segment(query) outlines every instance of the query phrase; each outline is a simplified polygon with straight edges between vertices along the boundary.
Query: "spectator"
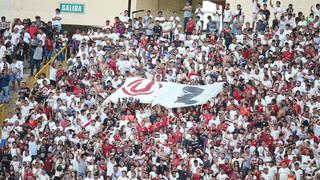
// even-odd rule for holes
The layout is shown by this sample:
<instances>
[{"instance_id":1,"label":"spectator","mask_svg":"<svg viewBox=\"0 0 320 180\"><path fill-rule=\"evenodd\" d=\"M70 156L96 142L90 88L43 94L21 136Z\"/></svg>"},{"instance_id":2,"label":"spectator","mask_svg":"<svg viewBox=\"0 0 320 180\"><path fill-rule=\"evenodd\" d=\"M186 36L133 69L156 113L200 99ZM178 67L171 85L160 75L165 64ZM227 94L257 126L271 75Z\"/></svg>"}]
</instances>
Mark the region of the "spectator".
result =
<instances>
[{"instance_id":1,"label":"spectator","mask_svg":"<svg viewBox=\"0 0 320 180\"><path fill-rule=\"evenodd\" d=\"M8 71L9 67L5 65L1 72L0 77L1 87L1 91L0 102L1 104L4 103L8 104L9 102L9 87L10 79L10 75Z\"/></svg>"},{"instance_id":2,"label":"spectator","mask_svg":"<svg viewBox=\"0 0 320 180\"><path fill-rule=\"evenodd\" d=\"M41 63L42 61L44 51L43 50L42 44L43 44L41 40L39 42L38 40L38 45L35 49L33 53L33 57L30 63L31 72L30 75L33 76L34 74L34 66L36 66L36 72L39 72Z\"/></svg>"},{"instance_id":3,"label":"spectator","mask_svg":"<svg viewBox=\"0 0 320 180\"><path fill-rule=\"evenodd\" d=\"M199 3L198 2L197 7L195 11L195 14L197 18L199 15L199 19L201 23L202 28L204 24L203 25L204 21L204 11L202 7L202 5L203 4Z\"/></svg>"},{"instance_id":4,"label":"spectator","mask_svg":"<svg viewBox=\"0 0 320 180\"><path fill-rule=\"evenodd\" d=\"M61 23L62 17L60 11L60 10L58 7L55 11L55 14L53 18L52 17L54 29L56 30L56 32L60 33L62 28Z\"/></svg>"},{"instance_id":5,"label":"spectator","mask_svg":"<svg viewBox=\"0 0 320 180\"><path fill-rule=\"evenodd\" d=\"M20 83L22 79L23 75L23 67L24 69L23 62L21 61L17 61L16 57L15 59L14 57L13 60L10 66L11 80L12 84L14 85L12 85L15 89L15 84L17 81L17 85L19 89L20 87Z\"/></svg>"},{"instance_id":6,"label":"spectator","mask_svg":"<svg viewBox=\"0 0 320 180\"><path fill-rule=\"evenodd\" d=\"M184 22L183 26L184 24L183 28L184 26L184 31L186 31L187 25L187 24L189 20L192 16L192 6L191 6L189 1L186 1L186 3L183 9L184 13Z\"/></svg>"}]
</instances>

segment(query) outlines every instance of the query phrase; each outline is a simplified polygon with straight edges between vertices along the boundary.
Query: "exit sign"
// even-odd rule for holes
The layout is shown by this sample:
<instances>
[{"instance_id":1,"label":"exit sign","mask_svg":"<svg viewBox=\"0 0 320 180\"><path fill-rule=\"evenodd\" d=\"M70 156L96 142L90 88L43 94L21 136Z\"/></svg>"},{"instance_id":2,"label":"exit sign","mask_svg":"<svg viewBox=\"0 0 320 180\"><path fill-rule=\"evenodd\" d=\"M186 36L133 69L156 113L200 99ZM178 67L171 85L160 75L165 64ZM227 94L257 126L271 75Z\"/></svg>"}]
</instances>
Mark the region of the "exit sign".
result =
<instances>
[{"instance_id":1,"label":"exit sign","mask_svg":"<svg viewBox=\"0 0 320 180\"><path fill-rule=\"evenodd\" d=\"M84 4L74 4L64 3L60 3L60 10L61 12L70 13L84 13Z\"/></svg>"}]
</instances>

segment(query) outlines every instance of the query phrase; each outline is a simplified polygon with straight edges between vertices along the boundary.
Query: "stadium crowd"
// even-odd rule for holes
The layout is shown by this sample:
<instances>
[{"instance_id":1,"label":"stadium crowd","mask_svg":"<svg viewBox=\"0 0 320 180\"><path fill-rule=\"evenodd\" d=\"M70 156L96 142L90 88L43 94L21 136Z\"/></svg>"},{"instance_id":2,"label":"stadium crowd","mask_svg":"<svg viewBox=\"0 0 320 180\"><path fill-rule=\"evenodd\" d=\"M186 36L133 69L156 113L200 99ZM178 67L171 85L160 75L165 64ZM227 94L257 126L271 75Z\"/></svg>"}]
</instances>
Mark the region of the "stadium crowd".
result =
<instances>
[{"instance_id":1,"label":"stadium crowd","mask_svg":"<svg viewBox=\"0 0 320 180\"><path fill-rule=\"evenodd\" d=\"M45 180L52 179L113 179L169 180L182 179L208 180L243 179L285 180L320 179L320 64L319 60L320 54L320 4L311 6L310 13L296 12L293 3L284 8L280 1L263 4L253 0L254 11L252 21L246 19L240 4L232 11L228 3L224 8L219 5L209 17L205 16L200 3L194 11L188 1L183 9L183 18L175 12L167 20L160 10L153 18L151 10L143 17L129 18L127 10L113 21L107 20L104 26L95 30L77 31L70 37L61 34L61 15L52 19L59 22L43 24L38 16L36 21L31 23L16 20L13 30L2 32L3 41L0 40L1 73L1 85L4 96L8 94L9 81L15 81L15 63L24 61L30 57L31 67L36 66L39 71L40 61L48 60L54 50L58 50L68 43L71 52L66 70L59 61L52 63L49 78L42 74L30 90L23 81L19 88L19 97L14 117L7 118L2 128L0 164L0 179L34 179ZM157 81L162 81L196 85L205 85L224 80L227 84L223 92L206 104L192 107L168 109L162 107L145 104L120 102L117 104L105 102L106 98L120 87L128 77L139 77ZM52 40L50 46L46 43L48 39ZM28 50L35 55L26 55ZM19 77L21 80L22 66ZM1 54L6 49L6 55Z\"/></svg>"},{"instance_id":2,"label":"stadium crowd","mask_svg":"<svg viewBox=\"0 0 320 180\"><path fill-rule=\"evenodd\" d=\"M41 64L44 64L51 59L52 55L62 49L67 40L61 33L61 21L62 19L59 8L55 10L55 15L52 20L45 23L40 16L35 16L35 21L31 21L31 19L25 19L15 18L13 22L7 21L5 16L1 16L1 23L9 23L10 27L5 28L1 27L0 32L0 66L1 76L0 74L1 86L0 103L9 103L10 85L14 89L19 88L24 74L24 70L26 69L30 70L30 77L35 74L40 70ZM63 59L63 57L59 57L59 59ZM34 70L36 67L36 72Z\"/></svg>"}]
</instances>

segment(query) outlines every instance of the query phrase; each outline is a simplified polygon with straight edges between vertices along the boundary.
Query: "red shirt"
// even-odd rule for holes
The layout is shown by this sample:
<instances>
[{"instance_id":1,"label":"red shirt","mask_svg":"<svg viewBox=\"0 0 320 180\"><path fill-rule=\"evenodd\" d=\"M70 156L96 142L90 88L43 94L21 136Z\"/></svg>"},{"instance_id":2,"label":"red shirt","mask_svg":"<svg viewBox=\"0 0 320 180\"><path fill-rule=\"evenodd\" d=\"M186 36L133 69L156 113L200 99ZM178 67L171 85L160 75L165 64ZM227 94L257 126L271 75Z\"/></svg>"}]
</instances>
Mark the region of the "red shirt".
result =
<instances>
[{"instance_id":1,"label":"red shirt","mask_svg":"<svg viewBox=\"0 0 320 180\"><path fill-rule=\"evenodd\" d=\"M192 179L196 180L200 180L200 175L198 173L194 173L192 177Z\"/></svg>"},{"instance_id":2,"label":"red shirt","mask_svg":"<svg viewBox=\"0 0 320 180\"><path fill-rule=\"evenodd\" d=\"M159 130L162 126L163 128L163 124L159 122L157 122L155 123L156 129L156 131L160 131Z\"/></svg>"},{"instance_id":3,"label":"red shirt","mask_svg":"<svg viewBox=\"0 0 320 180\"><path fill-rule=\"evenodd\" d=\"M233 95L236 100L240 101L242 98L242 97L238 90L237 89L233 91Z\"/></svg>"},{"instance_id":4,"label":"red shirt","mask_svg":"<svg viewBox=\"0 0 320 180\"><path fill-rule=\"evenodd\" d=\"M99 164L98 167L99 172L107 172L107 165L105 164Z\"/></svg>"},{"instance_id":5,"label":"red shirt","mask_svg":"<svg viewBox=\"0 0 320 180\"><path fill-rule=\"evenodd\" d=\"M108 64L109 64L111 68L112 68L115 73L116 71L116 66L117 68L116 63L117 63L116 60L112 59L111 59Z\"/></svg>"},{"instance_id":6,"label":"red shirt","mask_svg":"<svg viewBox=\"0 0 320 180\"><path fill-rule=\"evenodd\" d=\"M189 79L193 76L198 76L200 75L196 72L193 71L189 73L188 77Z\"/></svg>"},{"instance_id":7,"label":"red shirt","mask_svg":"<svg viewBox=\"0 0 320 180\"><path fill-rule=\"evenodd\" d=\"M208 124L210 120L211 120L213 116L212 115L207 113L208 114L204 114L203 117L203 118L206 122L206 124Z\"/></svg>"},{"instance_id":8,"label":"red shirt","mask_svg":"<svg viewBox=\"0 0 320 180\"><path fill-rule=\"evenodd\" d=\"M265 143L268 147L270 149L273 143L273 137L270 135L267 137L265 133L262 133L260 139L260 140L265 142Z\"/></svg>"},{"instance_id":9,"label":"red shirt","mask_svg":"<svg viewBox=\"0 0 320 180\"><path fill-rule=\"evenodd\" d=\"M116 141L120 141L121 139L119 135L117 134L115 135L114 136L114 140Z\"/></svg>"},{"instance_id":10,"label":"red shirt","mask_svg":"<svg viewBox=\"0 0 320 180\"><path fill-rule=\"evenodd\" d=\"M186 26L186 32L191 33L192 33L195 27L195 25L193 21L188 21L188 22Z\"/></svg>"},{"instance_id":11,"label":"red shirt","mask_svg":"<svg viewBox=\"0 0 320 180\"><path fill-rule=\"evenodd\" d=\"M179 164L180 159L179 156L176 156L176 157L172 163L176 168Z\"/></svg>"},{"instance_id":12,"label":"red shirt","mask_svg":"<svg viewBox=\"0 0 320 180\"><path fill-rule=\"evenodd\" d=\"M147 135L148 129L148 128L144 126L143 128L140 124L136 127L136 128L139 135L142 134L140 132L144 133L143 134L143 135Z\"/></svg>"},{"instance_id":13,"label":"red shirt","mask_svg":"<svg viewBox=\"0 0 320 180\"><path fill-rule=\"evenodd\" d=\"M53 49L53 41L51 39L47 38L45 40L45 45L48 50L52 51Z\"/></svg>"},{"instance_id":14,"label":"red shirt","mask_svg":"<svg viewBox=\"0 0 320 180\"><path fill-rule=\"evenodd\" d=\"M278 112L280 108L279 107L277 104L274 104L273 108L276 113Z\"/></svg>"},{"instance_id":15,"label":"red shirt","mask_svg":"<svg viewBox=\"0 0 320 180\"><path fill-rule=\"evenodd\" d=\"M59 79L63 76L64 70L62 69L58 69L56 75L57 79Z\"/></svg>"},{"instance_id":16,"label":"red shirt","mask_svg":"<svg viewBox=\"0 0 320 180\"><path fill-rule=\"evenodd\" d=\"M285 58L287 60L292 60L294 56L293 53L289 52L290 51L287 51L283 52L283 58Z\"/></svg>"},{"instance_id":17,"label":"red shirt","mask_svg":"<svg viewBox=\"0 0 320 180\"><path fill-rule=\"evenodd\" d=\"M162 126L166 128L168 127L168 117L166 116L162 116Z\"/></svg>"},{"instance_id":18,"label":"red shirt","mask_svg":"<svg viewBox=\"0 0 320 180\"><path fill-rule=\"evenodd\" d=\"M44 113L47 115L48 119L52 117L52 109L49 107L44 107Z\"/></svg>"},{"instance_id":19,"label":"red shirt","mask_svg":"<svg viewBox=\"0 0 320 180\"><path fill-rule=\"evenodd\" d=\"M243 58L246 60L250 58L250 51L249 50L245 50L243 53Z\"/></svg>"},{"instance_id":20,"label":"red shirt","mask_svg":"<svg viewBox=\"0 0 320 180\"><path fill-rule=\"evenodd\" d=\"M43 168L45 169L46 173L50 174L51 173L53 169L52 170L54 162L52 158L53 157L47 157L44 162L44 167Z\"/></svg>"},{"instance_id":21,"label":"red shirt","mask_svg":"<svg viewBox=\"0 0 320 180\"><path fill-rule=\"evenodd\" d=\"M85 93L85 92L82 88L74 87L74 94L77 96L81 95L80 94L81 92L83 96Z\"/></svg>"},{"instance_id":22,"label":"red shirt","mask_svg":"<svg viewBox=\"0 0 320 180\"><path fill-rule=\"evenodd\" d=\"M282 159L284 160L281 160L279 165L280 167L285 163L288 167L290 165L291 161L292 160L287 159Z\"/></svg>"},{"instance_id":23,"label":"red shirt","mask_svg":"<svg viewBox=\"0 0 320 180\"><path fill-rule=\"evenodd\" d=\"M104 156L109 156L110 152L113 147L113 145L109 144L102 144L102 152Z\"/></svg>"},{"instance_id":24,"label":"red shirt","mask_svg":"<svg viewBox=\"0 0 320 180\"><path fill-rule=\"evenodd\" d=\"M296 113L300 113L301 112L301 108L300 105L297 104L293 104L292 107L293 109Z\"/></svg>"},{"instance_id":25,"label":"red shirt","mask_svg":"<svg viewBox=\"0 0 320 180\"><path fill-rule=\"evenodd\" d=\"M29 172L25 172L24 176L24 180L31 180L29 179L35 180L36 178L34 174Z\"/></svg>"},{"instance_id":26,"label":"red shirt","mask_svg":"<svg viewBox=\"0 0 320 180\"><path fill-rule=\"evenodd\" d=\"M32 39L33 37L36 33L38 30L36 26L30 26L27 30L27 31L30 35Z\"/></svg>"},{"instance_id":27,"label":"red shirt","mask_svg":"<svg viewBox=\"0 0 320 180\"><path fill-rule=\"evenodd\" d=\"M174 138L168 138L167 141L167 146L171 147L171 146L175 144L175 142L176 142Z\"/></svg>"},{"instance_id":28,"label":"red shirt","mask_svg":"<svg viewBox=\"0 0 320 180\"><path fill-rule=\"evenodd\" d=\"M260 104L258 106L258 112L263 112L263 106L264 105Z\"/></svg>"}]
</instances>

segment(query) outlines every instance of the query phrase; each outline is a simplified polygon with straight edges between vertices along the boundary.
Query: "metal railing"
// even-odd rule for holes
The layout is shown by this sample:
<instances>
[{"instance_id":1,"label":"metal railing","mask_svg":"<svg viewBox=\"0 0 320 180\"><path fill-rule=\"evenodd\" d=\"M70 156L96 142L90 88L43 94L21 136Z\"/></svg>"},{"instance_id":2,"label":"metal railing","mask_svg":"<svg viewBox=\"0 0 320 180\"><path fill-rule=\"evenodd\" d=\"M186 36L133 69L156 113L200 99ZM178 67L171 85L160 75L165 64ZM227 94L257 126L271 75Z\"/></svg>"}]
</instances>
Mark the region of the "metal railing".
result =
<instances>
[{"instance_id":1,"label":"metal railing","mask_svg":"<svg viewBox=\"0 0 320 180\"><path fill-rule=\"evenodd\" d=\"M5 104L1 104L0 107L0 126L4 125L3 124L3 122L5 118L5 109L6 105Z\"/></svg>"},{"instance_id":2,"label":"metal railing","mask_svg":"<svg viewBox=\"0 0 320 180\"><path fill-rule=\"evenodd\" d=\"M33 81L30 85L31 86L35 85L34 84L37 80L40 75L44 73L46 76L48 78L50 74L50 66L57 58L60 54L65 53L65 56L64 57L66 62L68 57L67 56L68 50L67 45L65 46L50 59L34 76ZM29 88L31 88L30 86Z\"/></svg>"}]
</instances>

